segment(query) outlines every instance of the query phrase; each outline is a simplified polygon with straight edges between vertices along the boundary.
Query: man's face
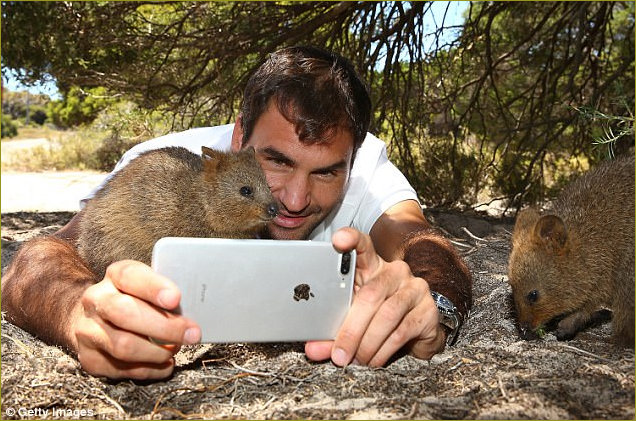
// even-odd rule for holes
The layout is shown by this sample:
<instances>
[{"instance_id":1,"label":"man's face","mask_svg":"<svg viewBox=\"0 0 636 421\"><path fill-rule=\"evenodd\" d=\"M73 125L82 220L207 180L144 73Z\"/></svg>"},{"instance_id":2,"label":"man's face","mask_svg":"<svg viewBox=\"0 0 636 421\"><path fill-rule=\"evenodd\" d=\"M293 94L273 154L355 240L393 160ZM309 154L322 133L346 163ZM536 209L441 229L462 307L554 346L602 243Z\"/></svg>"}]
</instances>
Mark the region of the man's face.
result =
<instances>
[{"instance_id":1,"label":"man's face","mask_svg":"<svg viewBox=\"0 0 636 421\"><path fill-rule=\"evenodd\" d=\"M255 148L257 159L261 165L272 193L278 204L279 210L277 217L268 225L272 238L293 240L306 239L313 230L342 199L350 171L353 148L353 139L351 134L345 131L338 131L327 140L317 144L306 144L301 142L296 133L295 126L283 117L276 106L270 105L257 121L247 144ZM242 140L242 130L238 123L233 130L232 149L237 150L244 146Z\"/></svg>"}]
</instances>

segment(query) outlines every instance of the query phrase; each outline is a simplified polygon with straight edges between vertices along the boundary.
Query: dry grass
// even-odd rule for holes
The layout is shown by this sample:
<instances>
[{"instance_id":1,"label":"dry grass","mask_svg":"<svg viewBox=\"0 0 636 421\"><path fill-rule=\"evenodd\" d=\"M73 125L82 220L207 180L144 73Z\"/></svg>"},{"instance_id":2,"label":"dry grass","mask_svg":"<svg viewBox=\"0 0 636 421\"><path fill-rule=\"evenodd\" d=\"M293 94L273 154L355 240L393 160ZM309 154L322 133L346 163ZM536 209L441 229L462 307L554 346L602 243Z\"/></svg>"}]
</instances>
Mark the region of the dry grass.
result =
<instances>
[{"instance_id":1,"label":"dry grass","mask_svg":"<svg viewBox=\"0 0 636 421\"><path fill-rule=\"evenodd\" d=\"M2 141L2 171L34 171L57 170L76 170L93 169L98 166L96 153L101 144L101 136L89 130L65 131L54 130L46 127L25 127L20 129L18 136L12 139Z\"/></svg>"},{"instance_id":2,"label":"dry grass","mask_svg":"<svg viewBox=\"0 0 636 421\"><path fill-rule=\"evenodd\" d=\"M472 228L484 227L483 222L462 217L461 221L474 236L457 226L444 225L447 231L465 233L453 238L474 274L474 307L457 344L428 362L405 356L380 369L361 367L338 368L329 363L313 363L306 360L302 344L252 344L206 345L187 347L177 354L177 368L172 378L153 383L115 382L88 376L81 369L77 361L58 348L46 345L27 333L2 320L2 413L5 419L20 416L7 416L7 410L21 408L69 409L72 415L51 418L83 418L78 411L90 410L94 419L195 419L199 418L292 419L634 419L634 350L616 348L607 342L612 331L607 323L590 329L569 342L558 342L550 332L542 341L520 341L510 305L510 289L506 282L506 264L509 251L509 223L479 232ZM2 263L3 269L21 240L54 231L73 214L2 214Z\"/></svg>"},{"instance_id":3,"label":"dry grass","mask_svg":"<svg viewBox=\"0 0 636 421\"><path fill-rule=\"evenodd\" d=\"M71 135L75 132L71 131L63 131L52 128L48 126L44 125L45 126L23 126L18 128L18 134L14 137L7 140L3 139L3 142L7 141L9 142L17 140L40 138L52 139L62 135Z\"/></svg>"}]
</instances>

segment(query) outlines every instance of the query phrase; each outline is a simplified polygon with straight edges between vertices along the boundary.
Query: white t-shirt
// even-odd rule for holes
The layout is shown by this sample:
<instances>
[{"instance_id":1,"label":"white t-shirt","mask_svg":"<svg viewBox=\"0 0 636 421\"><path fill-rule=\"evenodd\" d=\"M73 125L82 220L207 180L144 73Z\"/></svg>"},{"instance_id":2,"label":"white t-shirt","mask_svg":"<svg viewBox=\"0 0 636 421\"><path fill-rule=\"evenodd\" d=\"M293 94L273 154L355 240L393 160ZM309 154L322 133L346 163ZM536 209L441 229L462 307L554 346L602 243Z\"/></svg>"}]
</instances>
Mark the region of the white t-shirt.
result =
<instances>
[{"instance_id":1,"label":"white t-shirt","mask_svg":"<svg viewBox=\"0 0 636 421\"><path fill-rule=\"evenodd\" d=\"M310 240L331 241L331 235L340 228L350 226L368 234L375 222L384 212L394 205L405 200L417 200L417 194L403 175L388 159L384 142L372 135L368 134L358 151L350 174L343 202L332 211L323 222L316 227L309 237ZM180 146L200 155L202 146L225 151L230 150L232 133L234 124L223 125L223 126L196 128L155 138L137 145L125 153L112 171L99 186L80 202L80 208L100 189L113 174L122 168L141 153L149 150L171 146Z\"/></svg>"}]
</instances>

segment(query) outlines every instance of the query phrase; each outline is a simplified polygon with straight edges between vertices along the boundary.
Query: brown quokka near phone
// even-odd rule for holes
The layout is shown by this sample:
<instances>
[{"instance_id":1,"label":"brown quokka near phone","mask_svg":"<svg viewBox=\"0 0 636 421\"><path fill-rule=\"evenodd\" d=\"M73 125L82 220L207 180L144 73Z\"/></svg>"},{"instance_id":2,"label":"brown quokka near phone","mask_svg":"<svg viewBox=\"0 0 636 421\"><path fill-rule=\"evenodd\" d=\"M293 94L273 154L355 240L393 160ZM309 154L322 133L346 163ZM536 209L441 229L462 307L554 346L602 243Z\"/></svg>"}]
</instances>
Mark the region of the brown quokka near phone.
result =
<instances>
[{"instance_id":1,"label":"brown quokka near phone","mask_svg":"<svg viewBox=\"0 0 636 421\"><path fill-rule=\"evenodd\" d=\"M570 339L591 321L598 309L610 309L612 313L613 340L619 344L634 347L634 322L635 244L634 240L635 176L634 155L607 162L588 172L566 187L553 205L553 209L543 215L533 209L524 210L517 217L512 240L512 250L509 262L509 279L522 333L534 331L559 316L565 316L559 322L555 333L559 340Z\"/></svg>"},{"instance_id":2,"label":"brown quokka near phone","mask_svg":"<svg viewBox=\"0 0 636 421\"><path fill-rule=\"evenodd\" d=\"M166 236L191 237L254 238L276 216L277 207L252 147L235 153L217 151L204 147L202 157L181 147L168 147L143 153L114 175L87 204L82 213L79 229L78 246L79 253L98 276L103 276L109 264L122 259L134 259L150 264L153 246L157 240Z\"/></svg>"}]
</instances>

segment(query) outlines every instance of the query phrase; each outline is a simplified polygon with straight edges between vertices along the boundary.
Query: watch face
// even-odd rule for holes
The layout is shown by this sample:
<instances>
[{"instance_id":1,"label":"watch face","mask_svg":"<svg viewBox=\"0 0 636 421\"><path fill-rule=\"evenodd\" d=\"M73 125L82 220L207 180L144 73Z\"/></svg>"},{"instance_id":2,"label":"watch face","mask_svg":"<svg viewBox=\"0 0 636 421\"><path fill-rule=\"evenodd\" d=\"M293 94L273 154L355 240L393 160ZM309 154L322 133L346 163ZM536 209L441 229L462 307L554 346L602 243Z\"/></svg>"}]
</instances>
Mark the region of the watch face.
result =
<instances>
[{"instance_id":1,"label":"watch face","mask_svg":"<svg viewBox=\"0 0 636 421\"><path fill-rule=\"evenodd\" d=\"M445 306L445 307L452 308L454 307L446 297L442 296L440 296L439 299L439 303Z\"/></svg>"},{"instance_id":2,"label":"watch face","mask_svg":"<svg viewBox=\"0 0 636 421\"><path fill-rule=\"evenodd\" d=\"M457 337L460 321L456 312L456 307L444 296L434 291L430 291L432 296L438 309L440 316L440 323L451 331L447 333L447 345L452 345Z\"/></svg>"},{"instance_id":3,"label":"watch face","mask_svg":"<svg viewBox=\"0 0 636 421\"><path fill-rule=\"evenodd\" d=\"M458 325L458 319L456 313L456 309L454 305L447 298L442 295L438 293L433 293L434 299L439 312L442 317L440 322L452 328L456 328Z\"/></svg>"},{"instance_id":4,"label":"watch face","mask_svg":"<svg viewBox=\"0 0 636 421\"><path fill-rule=\"evenodd\" d=\"M455 310L455 306L444 296L440 294L435 292L431 292L432 295L438 307L439 308L449 312L454 312Z\"/></svg>"}]
</instances>

